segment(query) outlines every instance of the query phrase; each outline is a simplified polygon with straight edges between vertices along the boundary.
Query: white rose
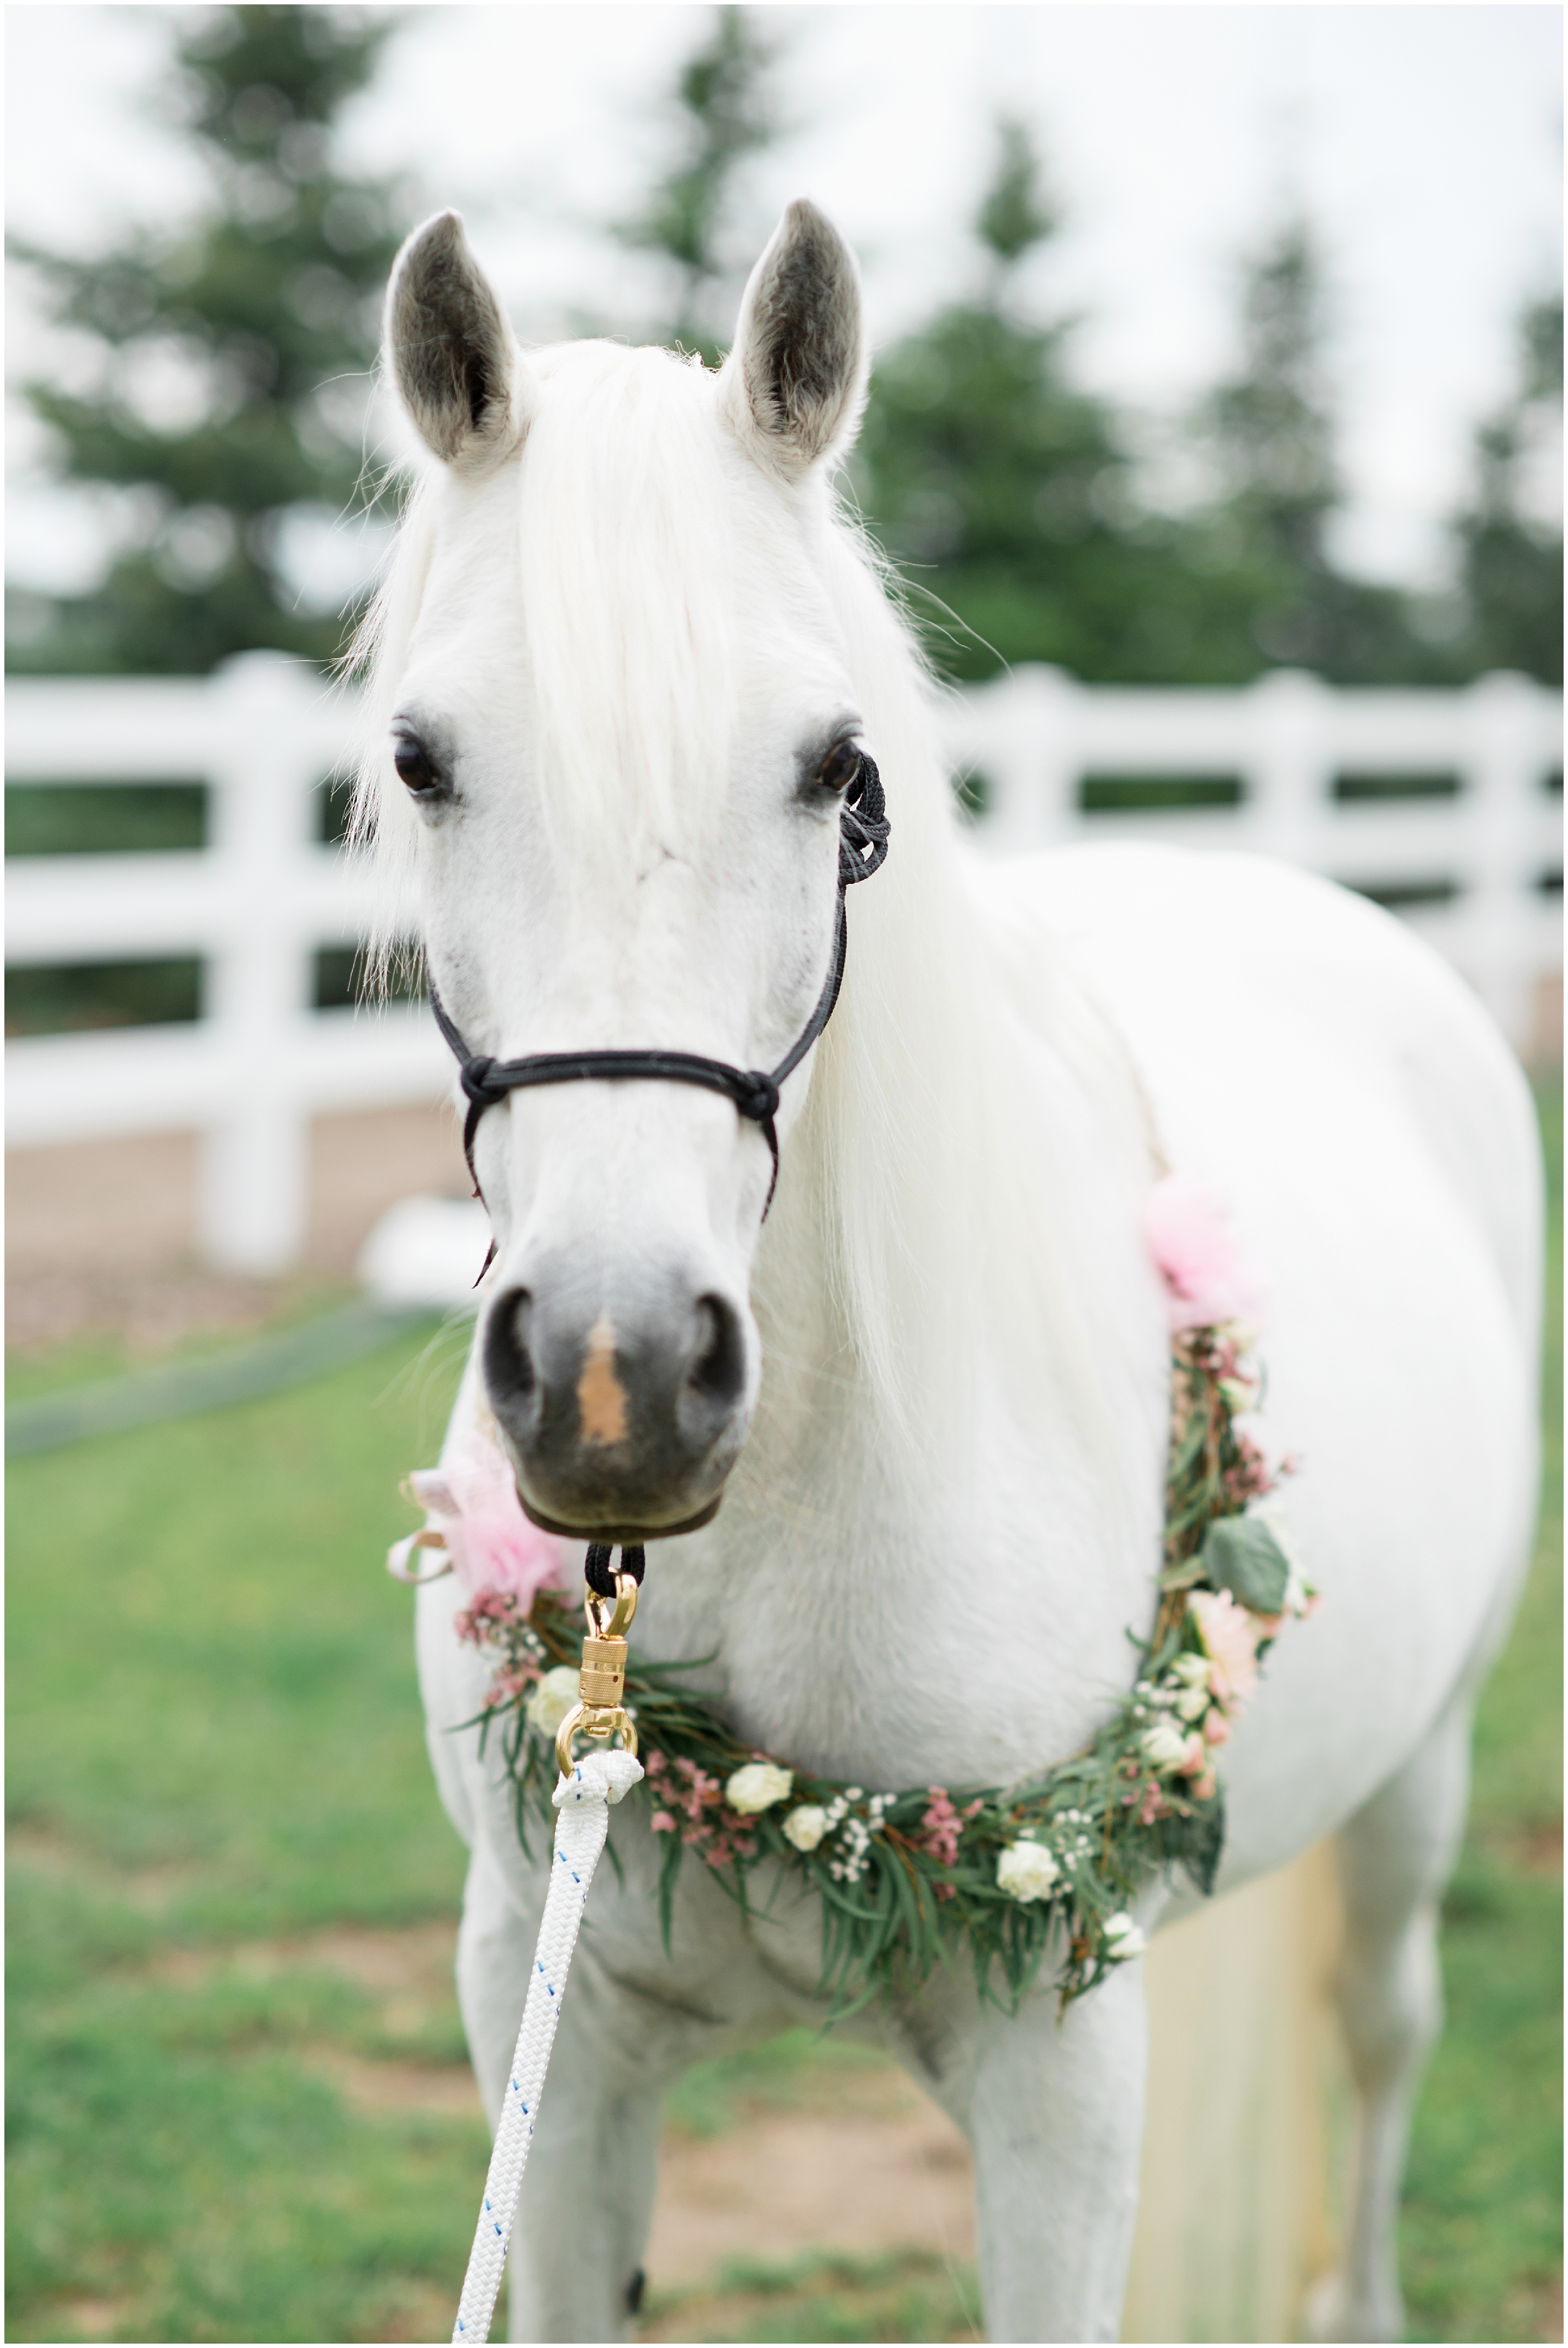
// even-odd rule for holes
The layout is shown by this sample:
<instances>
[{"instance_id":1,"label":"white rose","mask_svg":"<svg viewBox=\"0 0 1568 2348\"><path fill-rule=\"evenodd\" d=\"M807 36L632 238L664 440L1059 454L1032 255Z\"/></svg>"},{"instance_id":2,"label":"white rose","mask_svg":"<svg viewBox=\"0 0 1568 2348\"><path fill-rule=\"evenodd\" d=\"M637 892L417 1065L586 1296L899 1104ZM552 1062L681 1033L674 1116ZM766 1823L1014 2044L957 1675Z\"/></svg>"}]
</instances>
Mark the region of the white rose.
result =
<instances>
[{"instance_id":1,"label":"white rose","mask_svg":"<svg viewBox=\"0 0 1568 2348\"><path fill-rule=\"evenodd\" d=\"M553 1738L561 1724L579 1702L579 1672L575 1666L563 1665L553 1668L542 1675L530 1694L527 1705L527 1716L531 1726L547 1738Z\"/></svg>"},{"instance_id":2,"label":"white rose","mask_svg":"<svg viewBox=\"0 0 1568 2348\"><path fill-rule=\"evenodd\" d=\"M1043 1847L1029 1841L1020 1841L1000 1853L997 1866L997 1885L1023 1904L1049 1896L1060 1872L1052 1854Z\"/></svg>"},{"instance_id":3,"label":"white rose","mask_svg":"<svg viewBox=\"0 0 1568 2348\"><path fill-rule=\"evenodd\" d=\"M1209 1676L1209 1661L1206 1655L1187 1652L1178 1655L1171 1666L1172 1674L1189 1688L1207 1687Z\"/></svg>"},{"instance_id":4,"label":"white rose","mask_svg":"<svg viewBox=\"0 0 1568 2348\"><path fill-rule=\"evenodd\" d=\"M732 1808L743 1814L756 1814L789 1796L793 1784L793 1772L768 1762L754 1762L743 1766L733 1774L725 1786L725 1799Z\"/></svg>"},{"instance_id":5,"label":"white rose","mask_svg":"<svg viewBox=\"0 0 1568 2348\"><path fill-rule=\"evenodd\" d=\"M1147 1946L1146 1936L1128 1914L1120 1911L1105 1920L1104 1933L1107 1955L1114 1962L1123 1962L1142 1954Z\"/></svg>"},{"instance_id":6,"label":"white rose","mask_svg":"<svg viewBox=\"0 0 1568 2348\"><path fill-rule=\"evenodd\" d=\"M1187 1751L1186 1738L1171 1724L1165 1721L1144 1732L1141 1739L1142 1749L1149 1761L1158 1770L1168 1770L1176 1766Z\"/></svg>"},{"instance_id":7,"label":"white rose","mask_svg":"<svg viewBox=\"0 0 1568 2348\"><path fill-rule=\"evenodd\" d=\"M1195 1684L1185 1689L1176 1701L1176 1710L1182 1718L1189 1723L1197 1721L1207 1709L1210 1702L1210 1695L1206 1685Z\"/></svg>"},{"instance_id":8,"label":"white rose","mask_svg":"<svg viewBox=\"0 0 1568 2348\"><path fill-rule=\"evenodd\" d=\"M826 1809L815 1805L800 1805L791 1811L783 1822L783 1830L786 1838L798 1850L810 1851L819 1845L829 1827Z\"/></svg>"}]
</instances>

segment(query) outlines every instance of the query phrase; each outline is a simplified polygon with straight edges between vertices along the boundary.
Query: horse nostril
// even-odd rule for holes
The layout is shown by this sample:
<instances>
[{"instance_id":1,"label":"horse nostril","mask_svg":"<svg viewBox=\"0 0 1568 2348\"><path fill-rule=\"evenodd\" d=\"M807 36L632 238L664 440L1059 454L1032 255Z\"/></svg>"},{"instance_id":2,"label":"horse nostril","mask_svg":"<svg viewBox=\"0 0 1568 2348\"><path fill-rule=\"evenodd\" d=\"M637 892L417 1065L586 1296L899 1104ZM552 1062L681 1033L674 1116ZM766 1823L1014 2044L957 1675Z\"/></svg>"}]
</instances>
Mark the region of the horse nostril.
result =
<instances>
[{"instance_id":1,"label":"horse nostril","mask_svg":"<svg viewBox=\"0 0 1568 2348\"><path fill-rule=\"evenodd\" d=\"M519 1289L497 1299L492 1309L486 1334L484 1354L486 1382L494 1403L532 1401L537 1383L537 1374L528 1342L528 1322L533 1301L528 1290Z\"/></svg>"},{"instance_id":2,"label":"horse nostril","mask_svg":"<svg viewBox=\"0 0 1568 2348\"><path fill-rule=\"evenodd\" d=\"M699 1299L695 1307L698 1327L698 1351L685 1379L688 1390L726 1413L740 1403L744 1390L746 1369L744 1341L739 1315L723 1297L711 1293Z\"/></svg>"}]
</instances>

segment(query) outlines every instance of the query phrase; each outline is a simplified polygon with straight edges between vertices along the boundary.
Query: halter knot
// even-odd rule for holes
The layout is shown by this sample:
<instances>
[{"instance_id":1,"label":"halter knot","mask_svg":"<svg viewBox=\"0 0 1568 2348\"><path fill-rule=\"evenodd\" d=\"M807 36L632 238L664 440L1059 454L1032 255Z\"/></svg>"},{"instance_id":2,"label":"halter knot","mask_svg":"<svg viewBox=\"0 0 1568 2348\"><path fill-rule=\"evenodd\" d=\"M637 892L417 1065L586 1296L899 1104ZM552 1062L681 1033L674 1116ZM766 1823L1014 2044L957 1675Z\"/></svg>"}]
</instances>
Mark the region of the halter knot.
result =
<instances>
[{"instance_id":1,"label":"halter knot","mask_svg":"<svg viewBox=\"0 0 1568 2348\"><path fill-rule=\"evenodd\" d=\"M757 1070L735 1071L738 1079L733 1096L737 1111L749 1120L761 1124L768 1124L777 1112L781 1097L778 1086L770 1076Z\"/></svg>"},{"instance_id":2,"label":"halter knot","mask_svg":"<svg viewBox=\"0 0 1568 2348\"><path fill-rule=\"evenodd\" d=\"M461 1086L467 1098L477 1108L483 1109L498 1104L505 1099L507 1088L505 1085L495 1081L494 1075L498 1064L493 1056L481 1055L462 1060L459 1072Z\"/></svg>"}]
</instances>

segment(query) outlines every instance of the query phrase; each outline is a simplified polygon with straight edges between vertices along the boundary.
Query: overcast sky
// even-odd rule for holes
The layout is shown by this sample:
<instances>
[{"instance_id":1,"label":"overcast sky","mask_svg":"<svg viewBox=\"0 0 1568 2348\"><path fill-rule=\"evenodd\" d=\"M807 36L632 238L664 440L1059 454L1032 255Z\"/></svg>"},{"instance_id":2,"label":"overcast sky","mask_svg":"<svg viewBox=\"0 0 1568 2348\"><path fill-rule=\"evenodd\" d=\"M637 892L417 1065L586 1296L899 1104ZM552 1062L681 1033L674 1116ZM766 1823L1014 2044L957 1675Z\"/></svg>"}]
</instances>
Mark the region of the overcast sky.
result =
<instances>
[{"instance_id":1,"label":"overcast sky","mask_svg":"<svg viewBox=\"0 0 1568 2348\"><path fill-rule=\"evenodd\" d=\"M1463 492L1472 427L1510 388L1514 322L1522 301L1558 282L1562 16L1556 5L1095 6L792 5L756 12L784 46L780 79L792 135L760 165L745 195L758 242L786 199L808 192L831 212L862 254L874 335L885 343L964 284L975 261L964 230L985 177L996 111L1019 111L1035 126L1069 219L1028 287L1040 310L1080 315L1073 360L1080 378L1143 414L1175 413L1235 357L1235 263L1298 191L1320 233L1333 281L1333 361L1350 498L1340 553L1369 575L1430 581L1440 551L1440 520ZM629 209L665 155L653 127L655 103L708 21L705 8L580 5L571 7L446 5L405 10L377 84L345 118L344 154L369 170L411 170L430 208L456 201L525 335L552 332L578 304L635 326L648 282L592 228ZM81 248L116 235L128 219L163 224L200 200L201 176L156 115L167 37L150 8L58 5L7 9L7 182L12 230ZM37 487L37 434L13 415L12 572L62 585L88 561L93 534ZM40 343L25 300L13 307L12 374L36 366Z\"/></svg>"}]
</instances>

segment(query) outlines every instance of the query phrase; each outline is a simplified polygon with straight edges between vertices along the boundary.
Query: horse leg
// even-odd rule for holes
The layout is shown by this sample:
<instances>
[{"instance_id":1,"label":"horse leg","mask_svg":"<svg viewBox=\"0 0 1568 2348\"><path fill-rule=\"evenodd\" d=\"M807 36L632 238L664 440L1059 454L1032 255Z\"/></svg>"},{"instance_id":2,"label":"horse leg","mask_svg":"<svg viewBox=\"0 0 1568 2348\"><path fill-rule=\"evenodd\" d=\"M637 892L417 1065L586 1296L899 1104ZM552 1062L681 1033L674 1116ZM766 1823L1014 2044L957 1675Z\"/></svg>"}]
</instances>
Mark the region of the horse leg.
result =
<instances>
[{"instance_id":1,"label":"horse leg","mask_svg":"<svg viewBox=\"0 0 1568 2348\"><path fill-rule=\"evenodd\" d=\"M1135 2219L1147 2066L1147 2025L1140 1961L1123 1964L1060 2018L1055 1995L1042 1991L1028 1997L1017 2015L972 2003L962 2020L917 2009L905 2017L896 2037L907 2066L969 2135L975 2156L979 2273L987 2336L992 2342L1099 2342L1118 2340Z\"/></svg>"},{"instance_id":2,"label":"horse leg","mask_svg":"<svg viewBox=\"0 0 1568 2348\"><path fill-rule=\"evenodd\" d=\"M1437 1939L1439 1904L1462 1836L1469 1790L1471 1698L1468 1692L1452 1704L1408 1762L1340 1831L1336 1845L1345 1912L1345 1948L1335 1987L1358 2101L1342 2267L1314 2293L1310 2318L1314 2335L1323 2340L1382 2341L1403 2337L1404 2312L1398 2275L1396 2229L1410 2119L1425 2062L1441 2025L1442 2003Z\"/></svg>"},{"instance_id":3,"label":"horse leg","mask_svg":"<svg viewBox=\"0 0 1568 2348\"><path fill-rule=\"evenodd\" d=\"M617 2027L619 1994L598 1971L587 1942L580 1942L563 2003L508 2256L510 2341L614 2341L624 2339L641 2291L641 2257L652 2210L665 2070L651 2060L629 2065L619 2056L627 2034ZM457 1966L459 1999L473 2064L492 2129L498 2117L528 1982L539 1917L522 1913L482 1840L476 1844L466 1887Z\"/></svg>"}]
</instances>

